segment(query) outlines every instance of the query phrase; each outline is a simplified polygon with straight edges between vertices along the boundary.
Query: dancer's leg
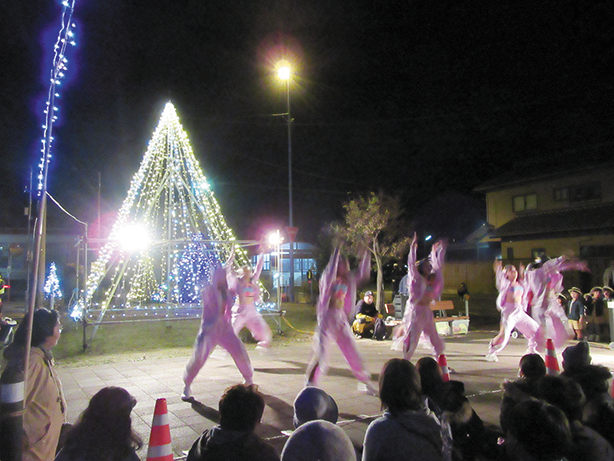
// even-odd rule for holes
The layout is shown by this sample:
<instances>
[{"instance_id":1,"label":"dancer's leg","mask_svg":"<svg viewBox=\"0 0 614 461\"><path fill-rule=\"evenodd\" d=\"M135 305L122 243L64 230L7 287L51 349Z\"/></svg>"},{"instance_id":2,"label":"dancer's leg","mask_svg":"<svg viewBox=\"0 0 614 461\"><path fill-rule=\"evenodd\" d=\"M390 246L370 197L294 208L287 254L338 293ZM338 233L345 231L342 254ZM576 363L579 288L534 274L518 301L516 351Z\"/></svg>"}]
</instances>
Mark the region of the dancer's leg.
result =
<instances>
[{"instance_id":1,"label":"dancer's leg","mask_svg":"<svg viewBox=\"0 0 614 461\"><path fill-rule=\"evenodd\" d=\"M193 353L186 366L183 376L183 380L185 385L182 397L189 398L191 395L190 387L193 381L211 353L217 343L215 336L216 335L211 332L206 333L201 330L196 340Z\"/></svg>"},{"instance_id":2,"label":"dancer's leg","mask_svg":"<svg viewBox=\"0 0 614 461\"><path fill-rule=\"evenodd\" d=\"M509 341L511 334L513 330L516 326L517 317L515 312L507 316L506 313L502 312L503 335L498 335L490 341L489 348L489 355L500 353L505 347Z\"/></svg>"},{"instance_id":3,"label":"dancer's leg","mask_svg":"<svg viewBox=\"0 0 614 461\"><path fill-rule=\"evenodd\" d=\"M252 384L253 380L253 368L246 349L244 345L231 328L227 328L220 336L219 341L220 346L227 350L232 357L240 372L244 378L246 384Z\"/></svg>"},{"instance_id":4,"label":"dancer's leg","mask_svg":"<svg viewBox=\"0 0 614 461\"><path fill-rule=\"evenodd\" d=\"M330 340L326 331L321 331L318 326L318 329L314 335L313 351L313 356L307 367L306 374L306 382L310 385L318 385L322 376L326 373L328 366L327 367L328 352Z\"/></svg>"},{"instance_id":5,"label":"dancer's leg","mask_svg":"<svg viewBox=\"0 0 614 461\"><path fill-rule=\"evenodd\" d=\"M514 314L516 324L515 328L527 339L528 345L527 353L536 353L539 348L543 338L540 332L540 325L532 318L519 309L518 312Z\"/></svg>"},{"instance_id":6,"label":"dancer's leg","mask_svg":"<svg viewBox=\"0 0 614 461\"><path fill-rule=\"evenodd\" d=\"M245 323L246 326L250 331L252 335L258 342L258 346L263 347L269 347L271 343L272 338L272 334L271 330L269 326L261 314L257 312L254 307L254 311L249 314Z\"/></svg>"},{"instance_id":7,"label":"dancer's leg","mask_svg":"<svg viewBox=\"0 0 614 461\"><path fill-rule=\"evenodd\" d=\"M437 355L438 356L445 351L445 344L439 335L437 331L433 314L429 306L428 311L425 310L423 314L423 323L424 325L423 330L425 334L429 339Z\"/></svg>"},{"instance_id":8,"label":"dancer's leg","mask_svg":"<svg viewBox=\"0 0 614 461\"><path fill-rule=\"evenodd\" d=\"M335 339L343 355L356 378L360 381L366 383L370 381L371 375L366 369L362 358L358 351L356 342L349 326L338 331Z\"/></svg>"}]
</instances>

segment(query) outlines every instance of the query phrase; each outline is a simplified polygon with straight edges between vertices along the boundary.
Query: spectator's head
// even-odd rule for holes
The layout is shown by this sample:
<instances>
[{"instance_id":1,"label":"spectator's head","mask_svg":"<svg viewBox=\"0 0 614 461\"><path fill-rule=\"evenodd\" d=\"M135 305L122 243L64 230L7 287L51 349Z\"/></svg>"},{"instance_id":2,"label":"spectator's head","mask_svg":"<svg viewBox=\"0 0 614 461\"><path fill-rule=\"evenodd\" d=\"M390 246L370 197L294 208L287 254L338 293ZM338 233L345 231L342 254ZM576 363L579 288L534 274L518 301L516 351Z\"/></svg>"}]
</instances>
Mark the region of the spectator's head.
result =
<instances>
[{"instance_id":1,"label":"spectator's head","mask_svg":"<svg viewBox=\"0 0 614 461\"><path fill-rule=\"evenodd\" d=\"M32 347L42 347L48 349L56 345L60 337L61 329L59 315L58 311L41 308L34 311L33 318L31 344ZM20 346L25 346L27 339L27 318L24 318L21 323L15 334L14 343Z\"/></svg>"},{"instance_id":2,"label":"spectator's head","mask_svg":"<svg viewBox=\"0 0 614 461\"><path fill-rule=\"evenodd\" d=\"M540 378L546 375L546 366L544 361L542 357L538 354L533 353L524 355L520 360L519 365L519 376L528 379L535 379Z\"/></svg>"},{"instance_id":3,"label":"spectator's head","mask_svg":"<svg viewBox=\"0 0 614 461\"><path fill-rule=\"evenodd\" d=\"M294 415L293 419L294 427L296 428L305 423L314 420L325 420L335 424L338 418L338 408L336 403L332 397L320 388L309 386L301 390L295 399L294 404Z\"/></svg>"},{"instance_id":4,"label":"spectator's head","mask_svg":"<svg viewBox=\"0 0 614 461\"><path fill-rule=\"evenodd\" d=\"M610 300L614 298L614 290L608 286L604 286L606 287L603 287L603 295L606 300Z\"/></svg>"},{"instance_id":5,"label":"spectator's head","mask_svg":"<svg viewBox=\"0 0 614 461\"><path fill-rule=\"evenodd\" d=\"M563 361L562 365L565 371L573 373L582 369L591 364L591 359L588 342L584 341L579 341L576 345L567 347L563 352Z\"/></svg>"},{"instance_id":6,"label":"spectator's head","mask_svg":"<svg viewBox=\"0 0 614 461\"><path fill-rule=\"evenodd\" d=\"M538 391L542 399L563 411L570 422L582 420L582 414L586 399L581 387L578 383L568 378L557 376L545 376L539 382L538 387Z\"/></svg>"},{"instance_id":7,"label":"spectator's head","mask_svg":"<svg viewBox=\"0 0 614 461\"><path fill-rule=\"evenodd\" d=\"M602 298L603 293L603 289L600 287L593 287L590 291L590 293L594 300L597 300Z\"/></svg>"},{"instance_id":8,"label":"spectator's head","mask_svg":"<svg viewBox=\"0 0 614 461\"><path fill-rule=\"evenodd\" d=\"M301 425L298 429L294 431L284 446L281 456L281 461L352 461L356 460L356 452L351 440L342 428L328 421L322 420L314 420Z\"/></svg>"},{"instance_id":9,"label":"spectator's head","mask_svg":"<svg viewBox=\"0 0 614 461\"><path fill-rule=\"evenodd\" d=\"M124 388L118 387L105 387L96 393L91 399L88 406L81 415L80 422L93 426L100 426L112 431L116 431L119 433L125 433L130 431L131 423L131 412L137 402L135 398L128 393Z\"/></svg>"},{"instance_id":10,"label":"spectator's head","mask_svg":"<svg viewBox=\"0 0 614 461\"><path fill-rule=\"evenodd\" d=\"M567 302L567 298L562 294L558 294L560 295L557 295L556 299L559 306L566 306Z\"/></svg>"},{"instance_id":11,"label":"spectator's head","mask_svg":"<svg viewBox=\"0 0 614 461\"><path fill-rule=\"evenodd\" d=\"M560 460L565 454L571 445L572 439L569 423L563 412L556 407L539 400L528 400L520 403L513 408L510 415L510 422L506 440L507 451L513 459L549 461Z\"/></svg>"},{"instance_id":12,"label":"spectator's head","mask_svg":"<svg viewBox=\"0 0 614 461\"><path fill-rule=\"evenodd\" d=\"M582 296L582 292L579 288L575 287L572 287L569 291L571 298L575 301L581 297Z\"/></svg>"},{"instance_id":13,"label":"spectator's head","mask_svg":"<svg viewBox=\"0 0 614 461\"><path fill-rule=\"evenodd\" d=\"M252 432L260 421L263 414L265 405L263 397L257 390L256 385L246 385L238 384L227 389L219 401L220 425L223 429Z\"/></svg>"},{"instance_id":14,"label":"spectator's head","mask_svg":"<svg viewBox=\"0 0 614 461\"><path fill-rule=\"evenodd\" d=\"M418 360L416 364L416 367L419 373L422 393L427 396L431 396L433 391L443 385L443 373L438 363L434 358L426 356Z\"/></svg>"},{"instance_id":15,"label":"spectator's head","mask_svg":"<svg viewBox=\"0 0 614 461\"><path fill-rule=\"evenodd\" d=\"M395 358L387 361L383 367L379 381L379 391L382 408L387 409L391 414L395 415L403 412L407 410L417 410L423 407L420 377L415 367L409 361L402 359Z\"/></svg>"},{"instance_id":16,"label":"spectator's head","mask_svg":"<svg viewBox=\"0 0 614 461\"><path fill-rule=\"evenodd\" d=\"M131 421L131 412L137 401L126 390L120 387L105 387L96 393L91 399L87 407L80 416L76 424L70 429L63 449L68 455L67 459L127 459L134 450L142 447L142 441L139 435L132 430Z\"/></svg>"},{"instance_id":17,"label":"spectator's head","mask_svg":"<svg viewBox=\"0 0 614 461\"><path fill-rule=\"evenodd\" d=\"M366 291L363 298L364 302L368 304L373 304L374 300L374 295L372 291Z\"/></svg>"}]
</instances>

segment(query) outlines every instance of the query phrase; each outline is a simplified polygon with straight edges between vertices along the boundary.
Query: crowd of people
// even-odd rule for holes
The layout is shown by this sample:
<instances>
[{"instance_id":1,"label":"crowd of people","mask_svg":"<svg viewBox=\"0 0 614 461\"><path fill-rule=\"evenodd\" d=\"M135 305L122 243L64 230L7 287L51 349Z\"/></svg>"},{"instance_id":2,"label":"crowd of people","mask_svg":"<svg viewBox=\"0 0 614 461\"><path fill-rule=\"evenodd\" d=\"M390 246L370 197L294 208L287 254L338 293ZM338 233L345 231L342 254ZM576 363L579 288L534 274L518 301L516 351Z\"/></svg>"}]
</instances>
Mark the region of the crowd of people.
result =
<instances>
[{"instance_id":1,"label":"crowd of people","mask_svg":"<svg viewBox=\"0 0 614 461\"><path fill-rule=\"evenodd\" d=\"M564 257L539 262L520 269L495 262L502 330L489 344L489 357L503 350L515 328L528 339L528 351L520 361L517 381L504 382L499 426L485 425L465 395L464 383L446 378L437 360L429 356L411 363L420 335L424 333L438 357L446 347L436 331L430 303L441 295L445 242L435 242L429 259L416 259L416 236L410 249L407 285L408 299L403 322L396 339L404 356L386 361L381 370L377 387L371 384L371 375L358 351L355 339L356 329L365 334L380 316L372 310L373 294L367 291L357 313L364 322L349 323L355 314L356 287L368 277L369 259L366 252L359 255L358 267L351 271L348 259L336 247L321 277L313 355L306 368L305 385L294 401L294 429L280 454L255 433L265 408L264 398L253 381L253 368L244 346L237 335L236 322L252 328L262 348L270 345L270 333L262 329L254 306L258 269L238 277L231 268L232 257L213 271L211 283L202 291L203 315L193 354L185 368L182 400L193 401L190 385L216 345L221 345L231 354L244 378L244 383L229 387L219 401L220 424L204 432L194 443L187 456L187 461L234 460L357 460L369 461L406 460L554 460L614 460L614 398L608 393L611 373L607 367L592 364L588 342L582 341L563 350L563 374L548 377L542 355L545 337L554 338L558 348L572 337L594 339L606 334L602 317L612 289L595 287L585 295L577 288L569 289L570 301L560 294L563 270L584 268L578 261ZM22 459L39 461L136 460L143 441L132 429L131 412L137 401L123 388L109 387L99 390L74 426L66 423L66 402L53 363L52 348L57 344L62 330L58 311L38 308L33 315L29 360L24 364L28 322L22 322L5 354L9 366L26 373L24 426ZM356 446L337 423L339 410L333 398L318 387L327 370L330 345L336 342L363 390L380 398L383 414L371 422L360 445Z\"/></svg>"}]
</instances>

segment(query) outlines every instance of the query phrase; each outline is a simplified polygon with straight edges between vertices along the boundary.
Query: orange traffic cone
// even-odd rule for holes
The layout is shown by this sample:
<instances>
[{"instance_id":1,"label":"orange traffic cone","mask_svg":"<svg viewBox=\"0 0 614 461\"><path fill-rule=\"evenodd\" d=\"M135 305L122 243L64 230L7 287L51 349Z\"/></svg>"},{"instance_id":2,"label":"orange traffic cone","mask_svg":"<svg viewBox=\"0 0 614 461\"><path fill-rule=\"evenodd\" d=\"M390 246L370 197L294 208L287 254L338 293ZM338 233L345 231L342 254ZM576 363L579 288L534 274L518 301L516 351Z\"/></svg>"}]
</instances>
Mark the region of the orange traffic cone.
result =
<instances>
[{"instance_id":1,"label":"orange traffic cone","mask_svg":"<svg viewBox=\"0 0 614 461\"><path fill-rule=\"evenodd\" d=\"M169 420L167 408L167 403L165 398L159 398L156 402L151 431L147 455L147 461L173 461L173 453L171 444L171 440Z\"/></svg>"},{"instance_id":2,"label":"orange traffic cone","mask_svg":"<svg viewBox=\"0 0 614 461\"><path fill-rule=\"evenodd\" d=\"M442 371L443 377L443 381L446 382L450 380L450 374L449 369L447 363L447 359L445 355L446 354L440 354L438 358L438 363Z\"/></svg>"},{"instance_id":3,"label":"orange traffic cone","mask_svg":"<svg viewBox=\"0 0 614 461\"><path fill-rule=\"evenodd\" d=\"M553 343L552 339L547 339L546 349L546 353L545 362L547 371L547 375L556 376L560 374L560 370L558 361L555 349Z\"/></svg>"}]
</instances>

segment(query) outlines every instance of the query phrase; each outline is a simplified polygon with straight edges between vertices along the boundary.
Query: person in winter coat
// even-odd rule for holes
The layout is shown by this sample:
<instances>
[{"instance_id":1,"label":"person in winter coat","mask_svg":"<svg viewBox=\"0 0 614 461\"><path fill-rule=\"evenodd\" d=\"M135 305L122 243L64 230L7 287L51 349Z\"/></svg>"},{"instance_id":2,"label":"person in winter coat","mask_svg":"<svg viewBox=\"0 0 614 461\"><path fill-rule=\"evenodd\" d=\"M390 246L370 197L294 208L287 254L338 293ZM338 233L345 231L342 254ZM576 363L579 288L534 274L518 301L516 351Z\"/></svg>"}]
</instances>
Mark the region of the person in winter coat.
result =
<instances>
[{"instance_id":1,"label":"person in winter coat","mask_svg":"<svg viewBox=\"0 0 614 461\"><path fill-rule=\"evenodd\" d=\"M260 422L265 406L264 399L255 386L238 384L228 388L219 401L220 422L218 426L205 430L201 436L195 442L188 453L186 461L279 461L279 456L274 448L261 439L255 432L256 426Z\"/></svg>"},{"instance_id":2,"label":"person in winter coat","mask_svg":"<svg viewBox=\"0 0 614 461\"><path fill-rule=\"evenodd\" d=\"M443 461L443 443L440 422L428 409L425 405L421 390L420 377L414 365L403 359L390 359L384 366L380 375L380 398L384 412L383 416L375 420L368 426L364 439L362 461Z\"/></svg>"},{"instance_id":3,"label":"person in winter coat","mask_svg":"<svg viewBox=\"0 0 614 461\"><path fill-rule=\"evenodd\" d=\"M51 349L57 345L62 331L59 312L42 308L36 310L33 315L30 355L26 379L25 398L25 410L23 424L24 429L22 461L49 461L55 457L62 426L66 421L66 402L64 397L61 383L55 370ZM8 360L7 368L15 367L23 372L24 367L25 349L27 338L27 323L24 319L15 334L14 340L4 352L4 357Z\"/></svg>"}]
</instances>

